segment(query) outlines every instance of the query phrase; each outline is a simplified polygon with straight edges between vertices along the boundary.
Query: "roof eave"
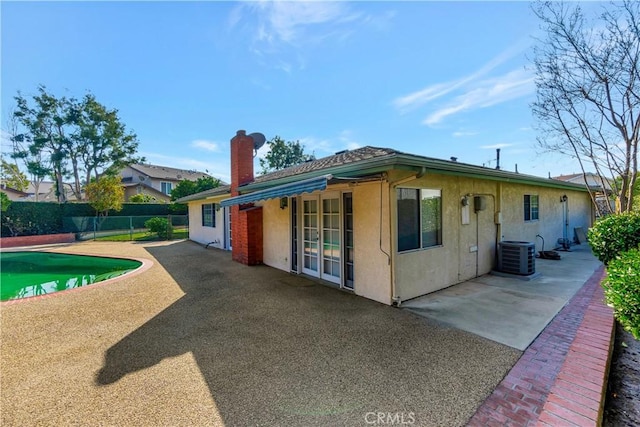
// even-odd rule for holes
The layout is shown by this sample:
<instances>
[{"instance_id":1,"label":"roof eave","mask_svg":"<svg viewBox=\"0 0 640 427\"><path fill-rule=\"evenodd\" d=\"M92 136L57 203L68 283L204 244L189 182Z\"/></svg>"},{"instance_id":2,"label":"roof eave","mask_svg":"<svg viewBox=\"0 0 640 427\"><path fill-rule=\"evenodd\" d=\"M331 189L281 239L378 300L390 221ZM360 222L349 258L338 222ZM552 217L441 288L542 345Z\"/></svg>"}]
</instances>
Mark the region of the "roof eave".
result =
<instances>
[{"instance_id":1,"label":"roof eave","mask_svg":"<svg viewBox=\"0 0 640 427\"><path fill-rule=\"evenodd\" d=\"M210 189L202 192L193 194L191 195L185 196L176 200L175 199L175 203L186 203L194 201L222 199L230 197L230 191L214 192L210 192Z\"/></svg>"},{"instance_id":2,"label":"roof eave","mask_svg":"<svg viewBox=\"0 0 640 427\"><path fill-rule=\"evenodd\" d=\"M281 178L267 181L250 183L238 188L240 193L256 191L304 179L330 174L339 177L354 177L383 172L393 169L398 170L420 170L424 168L426 172L448 175L464 176L479 179L539 186L544 187L588 192L588 188L584 185L559 181L555 180L493 169L462 163L456 163L443 160L424 158L401 153L396 153L389 155L322 169Z\"/></svg>"}]
</instances>

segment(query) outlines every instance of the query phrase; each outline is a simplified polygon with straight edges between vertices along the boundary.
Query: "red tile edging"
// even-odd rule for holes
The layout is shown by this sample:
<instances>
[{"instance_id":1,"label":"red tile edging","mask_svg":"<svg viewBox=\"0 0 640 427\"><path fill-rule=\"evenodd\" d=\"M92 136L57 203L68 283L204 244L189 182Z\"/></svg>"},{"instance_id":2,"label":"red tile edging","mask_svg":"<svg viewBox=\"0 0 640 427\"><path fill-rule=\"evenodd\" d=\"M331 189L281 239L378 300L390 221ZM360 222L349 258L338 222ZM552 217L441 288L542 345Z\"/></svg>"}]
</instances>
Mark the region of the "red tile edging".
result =
<instances>
[{"instance_id":1,"label":"red tile edging","mask_svg":"<svg viewBox=\"0 0 640 427\"><path fill-rule=\"evenodd\" d=\"M605 304L603 290L600 285L605 273L604 267L600 267L549 324L523 354L519 360L469 421L468 426L548 426L569 425L592 426L601 424L610 358L613 346L614 328L613 310Z\"/></svg>"},{"instance_id":2,"label":"red tile edging","mask_svg":"<svg viewBox=\"0 0 640 427\"><path fill-rule=\"evenodd\" d=\"M37 235L30 236L4 237L0 238L0 246L3 248L11 248L24 246L28 246L63 243L71 243L75 242L75 233L61 233L59 234Z\"/></svg>"}]
</instances>

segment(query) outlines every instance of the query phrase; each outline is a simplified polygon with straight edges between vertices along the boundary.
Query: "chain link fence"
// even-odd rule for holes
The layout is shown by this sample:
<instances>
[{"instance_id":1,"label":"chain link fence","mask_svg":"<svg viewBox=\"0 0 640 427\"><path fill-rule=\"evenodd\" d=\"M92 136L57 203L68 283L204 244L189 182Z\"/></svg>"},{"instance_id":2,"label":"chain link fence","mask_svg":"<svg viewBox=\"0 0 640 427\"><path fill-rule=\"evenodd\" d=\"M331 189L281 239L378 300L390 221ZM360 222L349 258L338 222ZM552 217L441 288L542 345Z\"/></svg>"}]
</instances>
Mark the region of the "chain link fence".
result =
<instances>
[{"instance_id":1,"label":"chain link fence","mask_svg":"<svg viewBox=\"0 0 640 427\"><path fill-rule=\"evenodd\" d=\"M115 240L135 240L138 235L142 233L152 234L144 223L153 218L163 218L167 219L168 228L167 235L171 238L174 236L180 236L180 238L188 237L188 215L168 215L164 216L154 215L148 216L130 216L80 217L67 217L63 218L63 226L65 231L76 233L76 240L89 240L107 237L111 237Z\"/></svg>"}]
</instances>

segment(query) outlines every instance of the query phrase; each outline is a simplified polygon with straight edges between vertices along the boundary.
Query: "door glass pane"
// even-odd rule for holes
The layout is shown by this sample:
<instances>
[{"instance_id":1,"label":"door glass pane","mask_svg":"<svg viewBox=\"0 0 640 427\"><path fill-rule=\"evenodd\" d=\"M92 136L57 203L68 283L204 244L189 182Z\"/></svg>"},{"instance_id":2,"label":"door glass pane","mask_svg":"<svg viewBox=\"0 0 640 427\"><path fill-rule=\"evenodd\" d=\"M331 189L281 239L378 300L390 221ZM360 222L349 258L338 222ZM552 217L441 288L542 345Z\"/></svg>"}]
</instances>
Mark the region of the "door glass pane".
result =
<instances>
[{"instance_id":1,"label":"door glass pane","mask_svg":"<svg viewBox=\"0 0 640 427\"><path fill-rule=\"evenodd\" d=\"M344 234L344 251L345 255L344 266L344 286L350 289L354 289L354 247L353 224L353 202L351 193L345 193L343 196L343 205L344 213L343 211Z\"/></svg>"},{"instance_id":2,"label":"door glass pane","mask_svg":"<svg viewBox=\"0 0 640 427\"><path fill-rule=\"evenodd\" d=\"M303 200L303 231L302 229L303 238L302 246L303 252L303 262L304 268L308 270L307 273L314 274L318 271L318 263L317 259L318 255L318 234L319 236L317 225L318 220L317 211L317 200Z\"/></svg>"},{"instance_id":3,"label":"door glass pane","mask_svg":"<svg viewBox=\"0 0 640 427\"><path fill-rule=\"evenodd\" d=\"M339 215L340 200L336 198L332 199L322 199L322 233L323 249L322 253L323 261L323 268L322 275L337 278L341 278L340 267L340 213Z\"/></svg>"}]
</instances>

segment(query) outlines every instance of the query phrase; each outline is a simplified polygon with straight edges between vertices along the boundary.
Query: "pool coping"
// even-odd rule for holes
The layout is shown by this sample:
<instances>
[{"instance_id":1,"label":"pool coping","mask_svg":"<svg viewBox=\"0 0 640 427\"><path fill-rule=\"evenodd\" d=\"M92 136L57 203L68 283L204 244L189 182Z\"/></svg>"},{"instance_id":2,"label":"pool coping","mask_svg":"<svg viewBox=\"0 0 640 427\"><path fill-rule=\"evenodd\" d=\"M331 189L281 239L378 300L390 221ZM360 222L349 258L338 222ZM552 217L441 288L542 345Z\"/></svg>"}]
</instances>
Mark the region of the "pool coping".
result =
<instances>
[{"instance_id":1,"label":"pool coping","mask_svg":"<svg viewBox=\"0 0 640 427\"><path fill-rule=\"evenodd\" d=\"M115 256L111 255L99 255L88 253L72 253L38 249L39 248L26 249L10 248L15 250L8 250L2 252L47 252L60 254L86 256L130 260L141 262L140 266L133 270L113 278L108 279L84 286L38 295L4 301L0 301L0 307L2 307L19 304L24 302L54 297L68 294L68 293L93 289L112 284L117 281L136 276L146 271L153 266L153 261L145 258Z\"/></svg>"}]
</instances>

